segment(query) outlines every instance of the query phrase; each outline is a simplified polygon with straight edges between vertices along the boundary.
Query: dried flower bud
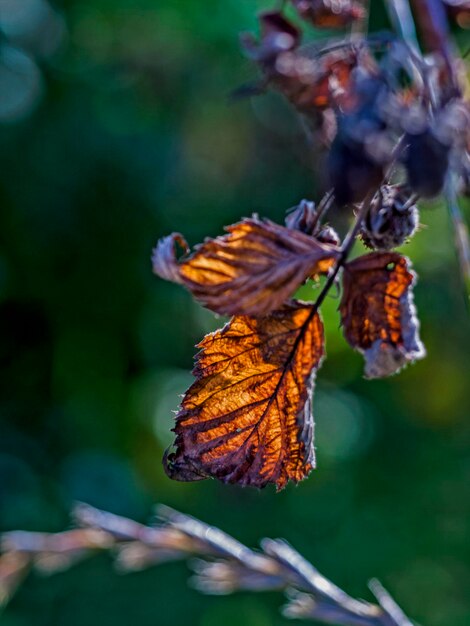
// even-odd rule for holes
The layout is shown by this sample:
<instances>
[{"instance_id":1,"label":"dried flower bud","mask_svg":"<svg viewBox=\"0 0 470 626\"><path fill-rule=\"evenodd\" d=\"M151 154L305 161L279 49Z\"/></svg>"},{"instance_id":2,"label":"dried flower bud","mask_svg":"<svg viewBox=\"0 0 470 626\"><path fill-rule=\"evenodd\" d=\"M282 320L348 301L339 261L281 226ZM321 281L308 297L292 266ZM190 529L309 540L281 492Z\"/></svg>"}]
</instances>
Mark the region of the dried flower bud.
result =
<instances>
[{"instance_id":1,"label":"dried flower bud","mask_svg":"<svg viewBox=\"0 0 470 626\"><path fill-rule=\"evenodd\" d=\"M380 163L375 162L367 152L364 143L353 140L340 130L332 144L327 160L327 167L328 183L335 189L335 199L340 206L363 200L369 191L383 180L384 174L384 166Z\"/></svg>"},{"instance_id":2,"label":"dried flower bud","mask_svg":"<svg viewBox=\"0 0 470 626\"><path fill-rule=\"evenodd\" d=\"M321 226L320 221L322 210L322 203L330 203L333 199L332 194L327 194L317 208L314 202L303 199L297 207L290 209L286 217L285 222L287 228L300 231L304 233L315 237L321 243L334 246L339 247L341 240L335 230L330 226Z\"/></svg>"},{"instance_id":3,"label":"dried flower bud","mask_svg":"<svg viewBox=\"0 0 470 626\"><path fill-rule=\"evenodd\" d=\"M341 242L340 238L336 231L330 226L325 226L320 229L317 235L316 239L322 243L337 246L339 246Z\"/></svg>"},{"instance_id":4,"label":"dried flower bud","mask_svg":"<svg viewBox=\"0 0 470 626\"><path fill-rule=\"evenodd\" d=\"M318 223L318 216L316 207L314 202L303 199L299 204L299 205L290 209L286 217L285 222L286 227L290 229L297 230L310 235L314 234L316 228Z\"/></svg>"},{"instance_id":5,"label":"dried flower bud","mask_svg":"<svg viewBox=\"0 0 470 626\"><path fill-rule=\"evenodd\" d=\"M386 185L381 187L379 195L374 201L367 216L361 232L361 239L367 247L377 250L390 250L401 245L416 232L419 221L419 214L417 206L411 201L409 196L400 188L396 186Z\"/></svg>"}]
</instances>

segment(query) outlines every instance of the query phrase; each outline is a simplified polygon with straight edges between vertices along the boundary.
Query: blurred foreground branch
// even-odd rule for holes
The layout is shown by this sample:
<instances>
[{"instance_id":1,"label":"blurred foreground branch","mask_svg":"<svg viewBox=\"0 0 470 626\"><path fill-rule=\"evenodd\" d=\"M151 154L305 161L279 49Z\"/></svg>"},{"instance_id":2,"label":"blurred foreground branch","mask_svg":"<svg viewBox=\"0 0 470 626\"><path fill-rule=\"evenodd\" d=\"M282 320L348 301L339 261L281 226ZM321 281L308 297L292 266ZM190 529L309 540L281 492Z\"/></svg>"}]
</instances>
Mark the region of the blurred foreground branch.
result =
<instances>
[{"instance_id":1,"label":"blurred foreground branch","mask_svg":"<svg viewBox=\"0 0 470 626\"><path fill-rule=\"evenodd\" d=\"M100 551L112 551L118 571L124 573L142 570L163 562L198 557L189 562L195 574L191 580L194 587L203 593L214 594L227 594L240 590L254 591L279 590L286 594L288 602L282 611L286 617L317 620L325 623L346 626L413 626L390 596L377 581L371 581L369 585L379 604L353 599L323 576L285 541L265 539L261 542L262 551L253 551L222 531L164 506L158 506L156 524L146 526L126 518L102 511L85 504L77 504L71 514L77 528L56 534L15 531L4 533L1 539L0 574L0 604L6 604L30 569L34 568L41 573L48 574L67 569L77 562Z\"/></svg>"}]
</instances>

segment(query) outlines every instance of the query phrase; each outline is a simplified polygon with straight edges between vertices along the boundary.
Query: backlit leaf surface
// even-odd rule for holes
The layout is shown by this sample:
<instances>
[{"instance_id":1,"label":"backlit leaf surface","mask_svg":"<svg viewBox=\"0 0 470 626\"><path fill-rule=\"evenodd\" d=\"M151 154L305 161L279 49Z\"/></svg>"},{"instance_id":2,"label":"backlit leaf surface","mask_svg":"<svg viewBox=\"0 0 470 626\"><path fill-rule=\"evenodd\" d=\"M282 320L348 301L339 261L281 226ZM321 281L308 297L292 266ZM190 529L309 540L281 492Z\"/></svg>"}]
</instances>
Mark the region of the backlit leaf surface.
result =
<instances>
[{"instance_id":1,"label":"backlit leaf surface","mask_svg":"<svg viewBox=\"0 0 470 626\"><path fill-rule=\"evenodd\" d=\"M186 245L179 234L174 234L160 241L153 256L154 271L163 278L184 284L203 305L218 314L263 316L279 308L309 276L328 272L337 259L339 251L336 246L322 243L307 234L281 226L270 221L253 217L227 227L228 234L214 239L209 239L199 246L190 257L178 263L174 251L175 242Z\"/></svg>"},{"instance_id":2,"label":"backlit leaf surface","mask_svg":"<svg viewBox=\"0 0 470 626\"><path fill-rule=\"evenodd\" d=\"M176 452L167 455L165 461L167 472L173 478L181 480L196 480L213 476L225 482L261 487L273 482L279 490L290 480L298 482L308 474L314 465L313 431L314 427L311 404L314 376L324 354L323 323L312 305L296 302L291 302L269 316L261 319L245 316L234 317L224 328L205 337L199 346L194 373L196 380L185 395L176 420Z\"/></svg>"}]
</instances>

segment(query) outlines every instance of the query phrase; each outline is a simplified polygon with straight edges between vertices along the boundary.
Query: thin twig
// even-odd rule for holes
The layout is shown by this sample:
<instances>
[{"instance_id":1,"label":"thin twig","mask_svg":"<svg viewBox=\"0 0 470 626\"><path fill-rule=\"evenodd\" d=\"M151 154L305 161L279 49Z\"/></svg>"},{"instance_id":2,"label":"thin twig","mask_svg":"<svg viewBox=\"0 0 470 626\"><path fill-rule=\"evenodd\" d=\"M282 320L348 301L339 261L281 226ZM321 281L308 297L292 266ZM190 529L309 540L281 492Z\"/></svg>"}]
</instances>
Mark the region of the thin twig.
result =
<instances>
[{"instance_id":1,"label":"thin twig","mask_svg":"<svg viewBox=\"0 0 470 626\"><path fill-rule=\"evenodd\" d=\"M412 626L410 622L395 602L377 581L371 581L370 587L379 604L353 599L321 574L284 540L263 539L260 551L252 550L217 528L163 506L157 508L158 521L153 525L146 526L130 519L97 509L85 504L77 504L71 516L79 528L59 533L38 533L19 531L5 533L1 539L0 574L0 602L6 604L27 572L32 568L49 574L63 570L100 551L111 551L115 558L115 565L121 573L143 570L166 561L188 559L195 574L191 580L193 586L201 592L208 594L227 594L242 590L256 592L275 590L284 592L289 601L282 611L286 617L308 619L341 626ZM203 557L195 562L193 556Z\"/></svg>"},{"instance_id":2,"label":"thin twig","mask_svg":"<svg viewBox=\"0 0 470 626\"><path fill-rule=\"evenodd\" d=\"M324 301L335 281L338 274L346 262L354 244L355 240L368 213L372 202L377 192L375 188L372 192L371 190L362 203L351 228L344 239L339 257L333 269L329 275L319 295L315 301L313 309L316 312Z\"/></svg>"},{"instance_id":3,"label":"thin twig","mask_svg":"<svg viewBox=\"0 0 470 626\"><path fill-rule=\"evenodd\" d=\"M386 7L395 32L399 33L401 37L410 47L419 52L419 46L413 17L408 0L386 0Z\"/></svg>"},{"instance_id":4,"label":"thin twig","mask_svg":"<svg viewBox=\"0 0 470 626\"><path fill-rule=\"evenodd\" d=\"M444 4L441 0L410 0L414 10L416 24L419 31L425 48L427 52L436 53L440 55L444 63L451 93L455 95L460 93L457 77L455 71L448 20Z\"/></svg>"},{"instance_id":5,"label":"thin twig","mask_svg":"<svg viewBox=\"0 0 470 626\"><path fill-rule=\"evenodd\" d=\"M315 219L312 226L312 230L315 230L316 227L320 225L322 221L330 209L333 205L335 197L334 196L334 191L335 190L331 189L324 195L318 205L317 210L315 215Z\"/></svg>"}]
</instances>

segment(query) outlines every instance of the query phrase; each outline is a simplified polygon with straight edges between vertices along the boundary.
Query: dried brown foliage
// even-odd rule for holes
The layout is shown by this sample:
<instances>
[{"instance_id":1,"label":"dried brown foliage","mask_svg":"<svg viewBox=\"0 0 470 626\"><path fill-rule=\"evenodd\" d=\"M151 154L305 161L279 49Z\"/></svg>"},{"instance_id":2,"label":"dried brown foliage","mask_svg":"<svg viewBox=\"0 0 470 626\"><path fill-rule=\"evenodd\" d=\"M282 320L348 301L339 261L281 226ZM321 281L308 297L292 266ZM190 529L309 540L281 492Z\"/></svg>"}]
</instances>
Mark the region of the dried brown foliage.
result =
<instances>
[{"instance_id":1,"label":"dried brown foliage","mask_svg":"<svg viewBox=\"0 0 470 626\"><path fill-rule=\"evenodd\" d=\"M254 217L227 227L228 235L208 240L201 244L192 255L178 263L174 251L175 241L187 249L187 244L179 234L174 234L160 241L155 251L153 259L155 272L164 278L184 284L203 305L216 313L230 315L236 314L262 316L280 307L308 277L327 272L334 264L339 252L336 247L322 243L309 235L276 224L268 220L262 220Z\"/></svg>"},{"instance_id":2,"label":"dried brown foliage","mask_svg":"<svg viewBox=\"0 0 470 626\"><path fill-rule=\"evenodd\" d=\"M269 12L260 14L261 37L258 43L251 34L243 34L242 43L247 55L257 62L262 72L265 84L281 92L299 112L306 116L313 125L321 124L321 117L324 112L336 107L352 107L356 100L353 85L352 71L359 67L375 72L376 64L366 47L345 46L321 49L312 58L312 50L300 46L301 40L300 31L289 21L278 12ZM337 20L340 15L335 14Z\"/></svg>"},{"instance_id":3,"label":"dried brown foliage","mask_svg":"<svg viewBox=\"0 0 470 626\"><path fill-rule=\"evenodd\" d=\"M324 351L323 325L318 314L310 304L290 303L269 316L258 319L245 316L234 317L223 329L208 336L200 343L194 373L196 380L184 397L180 411L176 418L176 452L167 457L167 471L172 477L184 480L212 476L227 482L263 487L272 482L280 489L290 480L298 482L308 474L314 463L313 436L313 419L311 405L314 372L319 367Z\"/></svg>"},{"instance_id":4,"label":"dried brown foliage","mask_svg":"<svg viewBox=\"0 0 470 626\"><path fill-rule=\"evenodd\" d=\"M419 325L416 316L411 289L415 279L414 274L409 271L409 263L406 258L396 253L382 253L378 252L363 256L345 265L343 276L343 294L340 308L345 336L351 346L363 353L366 361L365 376L371 378L387 376L396 372L408 363L424 356L425 352L418 335Z\"/></svg>"},{"instance_id":5,"label":"dried brown foliage","mask_svg":"<svg viewBox=\"0 0 470 626\"><path fill-rule=\"evenodd\" d=\"M291 0L302 18L311 22L316 28L331 28L335 29L347 26L352 22L365 17L365 11L362 3L354 0Z\"/></svg>"},{"instance_id":6,"label":"dried brown foliage","mask_svg":"<svg viewBox=\"0 0 470 626\"><path fill-rule=\"evenodd\" d=\"M325 350L319 307L334 284L342 289L340 312L346 340L365 357L365 377L386 377L425 355L413 300L414 275L406 258L393 251L416 233L420 221L417 200L445 192L454 224L462 272L470 286L470 249L466 227L456 202L458 185L464 188L470 179L470 107L463 95L443 4L436 13L427 0L414 0L413 5L424 47L434 55L432 60L424 58L416 47L400 36L361 36L358 29L365 27L364 3L351 0L291 0L301 19L317 27L340 28L359 20L354 37L309 46L301 44L302 29L278 10L260 14L260 37L243 35L243 48L262 73L259 87L276 89L300 112L312 146L322 149L329 191L318 206L305 200L287 216L285 226L254 217L227 227L227 235L204 241L191 255L183 237L176 233L160 241L154 253L154 271L163 278L185 285L198 301L216 313L234 316L224 328L201 341L194 371L196 380L184 397L175 421L175 450L164 457L168 475L181 481L215 477L226 482L262 487L273 482L279 490L290 480L297 482L306 476L314 464L311 401L313 378ZM354 223L342 241L323 218L335 200L336 207L355 213ZM324 278L324 283L314 304L290 301L298 287L310 279ZM347 261L353 245L358 238L375 252ZM413 32L400 26L403 15L393 2L387 3L392 19L402 32ZM178 244L186 253L178 261L176 251Z\"/></svg>"}]
</instances>

